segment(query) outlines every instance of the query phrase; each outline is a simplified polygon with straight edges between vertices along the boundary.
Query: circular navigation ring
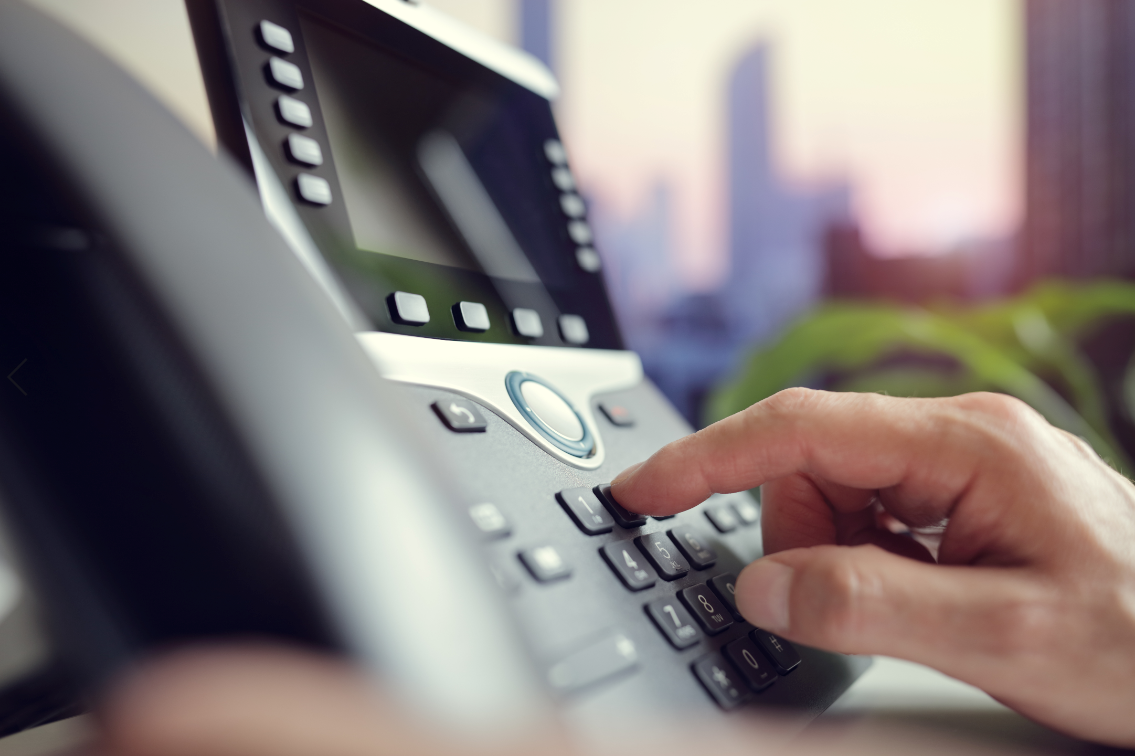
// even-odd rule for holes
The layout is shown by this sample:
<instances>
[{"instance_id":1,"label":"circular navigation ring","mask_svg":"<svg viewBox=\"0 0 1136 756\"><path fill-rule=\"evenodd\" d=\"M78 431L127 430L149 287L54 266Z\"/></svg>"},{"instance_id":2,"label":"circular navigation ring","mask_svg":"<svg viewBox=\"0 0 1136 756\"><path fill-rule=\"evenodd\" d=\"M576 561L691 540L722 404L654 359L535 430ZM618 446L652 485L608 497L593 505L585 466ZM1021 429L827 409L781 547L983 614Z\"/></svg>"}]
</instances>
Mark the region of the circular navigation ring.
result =
<instances>
[{"instance_id":1,"label":"circular navigation ring","mask_svg":"<svg viewBox=\"0 0 1136 756\"><path fill-rule=\"evenodd\" d=\"M577 457L583 458L593 455L595 447L594 439L584 420L567 399L546 381L530 374L514 371L506 376L506 387L511 398L517 408L525 418L543 437L560 450Z\"/></svg>"}]
</instances>

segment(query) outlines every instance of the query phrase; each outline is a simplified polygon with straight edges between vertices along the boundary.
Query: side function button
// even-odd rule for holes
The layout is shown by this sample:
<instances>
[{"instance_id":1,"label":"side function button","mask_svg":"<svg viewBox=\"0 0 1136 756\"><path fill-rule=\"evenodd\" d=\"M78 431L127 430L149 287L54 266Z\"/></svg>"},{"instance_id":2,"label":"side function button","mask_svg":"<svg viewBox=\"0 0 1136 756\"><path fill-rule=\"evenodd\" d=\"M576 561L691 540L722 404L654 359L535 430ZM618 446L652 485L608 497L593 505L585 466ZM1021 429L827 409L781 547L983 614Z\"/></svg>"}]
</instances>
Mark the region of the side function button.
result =
<instances>
[{"instance_id":1,"label":"side function button","mask_svg":"<svg viewBox=\"0 0 1136 756\"><path fill-rule=\"evenodd\" d=\"M570 314L559 315L558 321L559 329L562 339L567 343L575 345L585 345L589 340L590 336L586 322L582 316Z\"/></svg>"},{"instance_id":2,"label":"side function button","mask_svg":"<svg viewBox=\"0 0 1136 756\"><path fill-rule=\"evenodd\" d=\"M551 169L551 176L554 186L563 192L571 192L575 190L576 186L572 172L565 166L561 165L557 165Z\"/></svg>"},{"instance_id":3,"label":"side function button","mask_svg":"<svg viewBox=\"0 0 1136 756\"><path fill-rule=\"evenodd\" d=\"M748 696L747 685L738 673L724 659L720 654L715 653L702 657L691 666L694 674L718 704L724 709L732 709L744 701Z\"/></svg>"},{"instance_id":4,"label":"side function button","mask_svg":"<svg viewBox=\"0 0 1136 756\"><path fill-rule=\"evenodd\" d=\"M515 332L522 337L535 339L542 337L544 332L542 322L539 314L534 310L526 308L516 308L512 310L511 317L512 322Z\"/></svg>"},{"instance_id":5,"label":"side function button","mask_svg":"<svg viewBox=\"0 0 1136 756\"><path fill-rule=\"evenodd\" d=\"M323 206L329 205L333 199L330 185L324 178L305 173L297 175L296 184L297 193L301 199L311 204Z\"/></svg>"},{"instance_id":6,"label":"side function button","mask_svg":"<svg viewBox=\"0 0 1136 756\"><path fill-rule=\"evenodd\" d=\"M511 531L509 523L497 506L491 503L481 503L471 506L468 511L471 519L482 535L490 539L507 537Z\"/></svg>"},{"instance_id":7,"label":"side function button","mask_svg":"<svg viewBox=\"0 0 1136 756\"><path fill-rule=\"evenodd\" d=\"M608 543L600 549L601 555L628 589L634 591L644 590L655 585L657 576L646 561L630 542L626 541L620 542Z\"/></svg>"},{"instance_id":8,"label":"side function button","mask_svg":"<svg viewBox=\"0 0 1136 756\"><path fill-rule=\"evenodd\" d=\"M710 587L725 604L737 621L744 621L737 608L735 593L735 587L737 576L731 573L718 576L709 581Z\"/></svg>"},{"instance_id":9,"label":"side function button","mask_svg":"<svg viewBox=\"0 0 1136 756\"><path fill-rule=\"evenodd\" d=\"M573 220L567 224L568 235L577 245L590 245L593 241L594 237L591 227L586 221L580 220Z\"/></svg>"},{"instance_id":10,"label":"side function button","mask_svg":"<svg viewBox=\"0 0 1136 756\"><path fill-rule=\"evenodd\" d=\"M563 213L570 218L582 218L586 213L586 206L582 198L578 195L574 193L566 193L561 195L560 200L560 205Z\"/></svg>"},{"instance_id":11,"label":"side function button","mask_svg":"<svg viewBox=\"0 0 1136 756\"><path fill-rule=\"evenodd\" d=\"M726 656L734 665L744 678L750 689L756 692L763 690L777 680L777 672L749 637L744 637L725 646L723 650Z\"/></svg>"},{"instance_id":12,"label":"side function button","mask_svg":"<svg viewBox=\"0 0 1136 756\"><path fill-rule=\"evenodd\" d=\"M322 149L317 141L309 137L293 133L288 136L286 143L289 155L293 161L310 166L317 166L322 165L323 161Z\"/></svg>"},{"instance_id":13,"label":"side function button","mask_svg":"<svg viewBox=\"0 0 1136 756\"><path fill-rule=\"evenodd\" d=\"M561 491L556 496L562 506L577 525L585 534L594 535L610 532L613 528L614 522L591 489L580 487Z\"/></svg>"},{"instance_id":14,"label":"side function button","mask_svg":"<svg viewBox=\"0 0 1136 756\"><path fill-rule=\"evenodd\" d=\"M600 271L602 267L602 261L595 249L589 246L584 246L577 249L575 254L577 263L580 268L586 272L591 273L596 273Z\"/></svg>"},{"instance_id":15,"label":"side function button","mask_svg":"<svg viewBox=\"0 0 1136 756\"><path fill-rule=\"evenodd\" d=\"M662 532L640 536L634 540L664 580L672 581L681 577L689 572L689 566L673 544Z\"/></svg>"},{"instance_id":16,"label":"side function button","mask_svg":"<svg viewBox=\"0 0 1136 756\"><path fill-rule=\"evenodd\" d=\"M540 582L549 582L570 577L571 569L553 546L542 546L523 551L519 554L519 558L535 579Z\"/></svg>"},{"instance_id":17,"label":"side function button","mask_svg":"<svg viewBox=\"0 0 1136 756\"><path fill-rule=\"evenodd\" d=\"M562 166L566 164L567 160L567 156L566 151L562 143L557 139L549 139L544 142L543 149L546 159L555 166Z\"/></svg>"},{"instance_id":18,"label":"side function button","mask_svg":"<svg viewBox=\"0 0 1136 756\"><path fill-rule=\"evenodd\" d=\"M714 548L709 544L698 530L689 526L682 526L669 530L668 534L691 564L697 570L706 569L714 565L717 560L718 556Z\"/></svg>"},{"instance_id":19,"label":"side function button","mask_svg":"<svg viewBox=\"0 0 1136 756\"><path fill-rule=\"evenodd\" d=\"M405 325L419 326L427 324L430 320L428 305L424 297L417 294L400 291L395 291L387 297L388 307L392 319L397 323Z\"/></svg>"},{"instance_id":20,"label":"side function button","mask_svg":"<svg viewBox=\"0 0 1136 756\"><path fill-rule=\"evenodd\" d=\"M267 71L272 83L290 90L301 90L304 86L303 76L299 67L292 63L277 57L273 57L268 60Z\"/></svg>"},{"instance_id":21,"label":"side function button","mask_svg":"<svg viewBox=\"0 0 1136 756\"><path fill-rule=\"evenodd\" d=\"M487 429L487 422L473 402L463 399L449 399L437 401L431 405L437 415L450 430L458 433L483 432Z\"/></svg>"},{"instance_id":22,"label":"side function button","mask_svg":"<svg viewBox=\"0 0 1136 756\"><path fill-rule=\"evenodd\" d=\"M548 683L558 692L569 693L595 684L636 667L638 662L638 655L633 642L624 633L616 632L569 655L549 668L547 675Z\"/></svg>"},{"instance_id":23,"label":"side function button","mask_svg":"<svg viewBox=\"0 0 1136 756\"><path fill-rule=\"evenodd\" d=\"M739 520L742 524L747 526L755 524L760 520L760 510L755 502L747 496L733 501L733 506Z\"/></svg>"},{"instance_id":24,"label":"side function button","mask_svg":"<svg viewBox=\"0 0 1136 756\"><path fill-rule=\"evenodd\" d=\"M779 636L757 628L751 634L752 638L774 665L779 673L783 675L788 673L801 663L800 656L792 644Z\"/></svg>"},{"instance_id":25,"label":"side function button","mask_svg":"<svg viewBox=\"0 0 1136 756\"><path fill-rule=\"evenodd\" d=\"M680 650L690 647L698 642L701 635L688 611L672 596L658 599L647 604L645 608L652 620L667 639L675 648Z\"/></svg>"},{"instance_id":26,"label":"side function button","mask_svg":"<svg viewBox=\"0 0 1136 756\"><path fill-rule=\"evenodd\" d=\"M604 416L614 425L620 427L631 427L635 425L635 419L633 414L627 407L623 405L601 402L599 407Z\"/></svg>"},{"instance_id":27,"label":"side function button","mask_svg":"<svg viewBox=\"0 0 1136 756\"><path fill-rule=\"evenodd\" d=\"M259 39L264 46L287 55L295 51L294 41L291 33L284 27L267 20L262 20L257 27Z\"/></svg>"},{"instance_id":28,"label":"side function button","mask_svg":"<svg viewBox=\"0 0 1136 756\"><path fill-rule=\"evenodd\" d=\"M728 504L716 503L706 507L705 512L707 517L717 530L722 533L727 533L736 530L738 524L737 517L731 507Z\"/></svg>"},{"instance_id":29,"label":"side function button","mask_svg":"<svg viewBox=\"0 0 1136 756\"><path fill-rule=\"evenodd\" d=\"M310 128L313 124L312 112L307 104L295 98L285 95L280 95L276 101L276 109L279 119L285 123L298 128Z\"/></svg>"},{"instance_id":30,"label":"side function button","mask_svg":"<svg viewBox=\"0 0 1136 756\"><path fill-rule=\"evenodd\" d=\"M713 635L723 631L732 625L733 621L730 613L707 584L703 584L685 589L680 593L681 598L708 634Z\"/></svg>"},{"instance_id":31,"label":"side function button","mask_svg":"<svg viewBox=\"0 0 1136 756\"><path fill-rule=\"evenodd\" d=\"M486 308L482 303L462 301L454 305L452 309L455 324L459 330L470 332L486 332L490 327L490 319Z\"/></svg>"},{"instance_id":32,"label":"side function button","mask_svg":"<svg viewBox=\"0 0 1136 756\"><path fill-rule=\"evenodd\" d=\"M605 485L596 486L594 490L619 525L624 528L637 528L647 523L647 516L631 512L615 501L611 493L611 485Z\"/></svg>"}]
</instances>

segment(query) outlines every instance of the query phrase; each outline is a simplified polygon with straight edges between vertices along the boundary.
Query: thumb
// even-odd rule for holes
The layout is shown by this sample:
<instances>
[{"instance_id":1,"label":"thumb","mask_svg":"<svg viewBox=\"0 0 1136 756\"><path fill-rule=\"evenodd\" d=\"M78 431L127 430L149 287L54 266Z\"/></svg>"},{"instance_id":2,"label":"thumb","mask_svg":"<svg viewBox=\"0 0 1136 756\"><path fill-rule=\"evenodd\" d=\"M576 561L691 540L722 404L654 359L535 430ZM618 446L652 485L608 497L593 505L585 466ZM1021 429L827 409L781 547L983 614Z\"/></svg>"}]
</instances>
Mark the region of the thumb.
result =
<instances>
[{"instance_id":1,"label":"thumb","mask_svg":"<svg viewBox=\"0 0 1136 756\"><path fill-rule=\"evenodd\" d=\"M737 608L751 623L796 642L848 654L879 654L916 661L989 690L991 672L1005 665L1016 648L1021 648L1021 636L1042 619L1051 604L1033 579L1015 568L948 566L924 563L893 554L872 545L849 547L825 545L784 551L758 560L742 571L736 585Z\"/></svg>"}]
</instances>

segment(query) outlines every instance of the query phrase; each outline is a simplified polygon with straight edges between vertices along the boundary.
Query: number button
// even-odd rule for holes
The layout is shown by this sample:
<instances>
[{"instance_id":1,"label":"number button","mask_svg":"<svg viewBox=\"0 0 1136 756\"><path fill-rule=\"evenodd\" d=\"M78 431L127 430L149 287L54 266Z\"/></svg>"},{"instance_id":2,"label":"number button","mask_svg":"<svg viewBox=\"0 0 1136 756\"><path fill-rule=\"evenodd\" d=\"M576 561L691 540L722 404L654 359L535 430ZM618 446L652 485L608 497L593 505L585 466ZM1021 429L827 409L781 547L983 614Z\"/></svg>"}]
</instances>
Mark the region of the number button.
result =
<instances>
[{"instance_id":1,"label":"number button","mask_svg":"<svg viewBox=\"0 0 1136 756\"><path fill-rule=\"evenodd\" d=\"M745 700L748 696L747 687L744 681L720 654L715 653L702 657L691 666L695 675L719 705L724 709L732 709Z\"/></svg>"},{"instance_id":2,"label":"number button","mask_svg":"<svg viewBox=\"0 0 1136 756\"><path fill-rule=\"evenodd\" d=\"M735 666L745 680L751 690L758 692L768 687L777 679L776 671L750 638L744 637L725 646L723 650L726 656Z\"/></svg>"},{"instance_id":3,"label":"number button","mask_svg":"<svg viewBox=\"0 0 1136 756\"><path fill-rule=\"evenodd\" d=\"M734 623L730 613L707 584L703 584L685 589L680 594L683 601L698 620L708 634L714 635L724 630Z\"/></svg>"},{"instance_id":4,"label":"number button","mask_svg":"<svg viewBox=\"0 0 1136 756\"><path fill-rule=\"evenodd\" d=\"M696 570L706 569L714 565L717 559L717 553L708 543L698 530L687 526L683 526L669 530L668 534L682 553Z\"/></svg>"},{"instance_id":5,"label":"number button","mask_svg":"<svg viewBox=\"0 0 1136 756\"><path fill-rule=\"evenodd\" d=\"M609 532L613 529L614 521L608 512L589 488L582 487L569 489L559 492L556 496L561 505L582 531L590 536Z\"/></svg>"},{"instance_id":6,"label":"number button","mask_svg":"<svg viewBox=\"0 0 1136 756\"><path fill-rule=\"evenodd\" d=\"M701 634L686 609L672 596L658 599L646 605L646 611L656 625L672 645L677 649L685 649L695 644L699 641Z\"/></svg>"},{"instance_id":7,"label":"number button","mask_svg":"<svg viewBox=\"0 0 1136 756\"><path fill-rule=\"evenodd\" d=\"M800 656L792 644L779 636L757 628L751 634L752 638L774 665L779 673L783 675L787 674L800 664Z\"/></svg>"},{"instance_id":8,"label":"number button","mask_svg":"<svg viewBox=\"0 0 1136 756\"><path fill-rule=\"evenodd\" d=\"M723 602L737 621L744 621L737 608L735 593L735 587L737 576L733 573L720 575L708 582L711 588Z\"/></svg>"},{"instance_id":9,"label":"number button","mask_svg":"<svg viewBox=\"0 0 1136 756\"><path fill-rule=\"evenodd\" d=\"M601 555L628 589L635 591L643 590L652 586L656 583L657 576L650 566L629 541L617 541L606 545L600 549Z\"/></svg>"},{"instance_id":10,"label":"number button","mask_svg":"<svg viewBox=\"0 0 1136 756\"><path fill-rule=\"evenodd\" d=\"M611 494L611 485L604 485L596 486L594 490L620 526L624 528L637 528L647 523L647 516L631 512L618 503Z\"/></svg>"},{"instance_id":11,"label":"number button","mask_svg":"<svg viewBox=\"0 0 1136 756\"><path fill-rule=\"evenodd\" d=\"M641 551L653 565L664 580L672 581L681 577L689 572L689 565L671 541L662 533L654 533L637 537L635 541Z\"/></svg>"}]
</instances>

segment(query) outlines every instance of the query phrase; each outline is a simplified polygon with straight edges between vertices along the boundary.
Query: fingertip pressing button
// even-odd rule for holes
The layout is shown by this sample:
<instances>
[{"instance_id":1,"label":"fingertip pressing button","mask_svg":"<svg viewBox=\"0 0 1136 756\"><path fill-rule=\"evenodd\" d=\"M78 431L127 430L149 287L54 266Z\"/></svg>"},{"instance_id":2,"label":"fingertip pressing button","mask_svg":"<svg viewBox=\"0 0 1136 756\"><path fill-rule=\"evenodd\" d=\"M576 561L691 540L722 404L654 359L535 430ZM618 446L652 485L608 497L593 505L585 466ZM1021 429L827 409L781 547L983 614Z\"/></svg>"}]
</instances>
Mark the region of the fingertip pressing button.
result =
<instances>
[{"instance_id":1,"label":"fingertip pressing button","mask_svg":"<svg viewBox=\"0 0 1136 756\"><path fill-rule=\"evenodd\" d=\"M707 518L720 533L727 533L736 530L738 524L737 517L733 510L726 504L714 504L706 506L705 513Z\"/></svg>"},{"instance_id":2,"label":"fingertip pressing button","mask_svg":"<svg viewBox=\"0 0 1136 756\"><path fill-rule=\"evenodd\" d=\"M626 528L637 528L647 523L647 516L631 512L618 503L611 494L611 487L608 483L594 487L594 491L621 527Z\"/></svg>"}]
</instances>

